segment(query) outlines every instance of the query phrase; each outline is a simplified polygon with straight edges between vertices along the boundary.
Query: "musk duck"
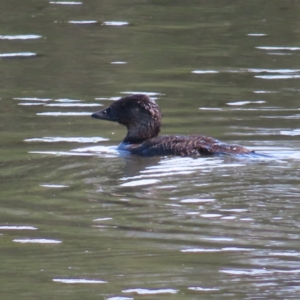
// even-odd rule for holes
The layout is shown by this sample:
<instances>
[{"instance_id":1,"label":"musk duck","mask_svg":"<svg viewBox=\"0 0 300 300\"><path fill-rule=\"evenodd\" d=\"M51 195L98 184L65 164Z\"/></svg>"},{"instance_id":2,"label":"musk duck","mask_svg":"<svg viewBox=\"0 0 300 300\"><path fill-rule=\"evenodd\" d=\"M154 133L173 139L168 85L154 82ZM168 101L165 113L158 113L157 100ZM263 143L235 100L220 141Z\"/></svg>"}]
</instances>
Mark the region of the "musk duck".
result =
<instances>
[{"instance_id":1,"label":"musk duck","mask_svg":"<svg viewBox=\"0 0 300 300\"><path fill-rule=\"evenodd\" d=\"M158 136L160 131L162 115L158 106L155 102L146 95L142 94L135 94L121 98L110 105L110 106L91 115L94 118L116 122L127 127L127 135L118 147L118 149L128 151L133 154L144 156L166 155L185 156L194 157L223 154L247 154L255 152L241 146L223 143L216 139L196 134L186 136L184 135L166 135Z\"/></svg>"}]
</instances>

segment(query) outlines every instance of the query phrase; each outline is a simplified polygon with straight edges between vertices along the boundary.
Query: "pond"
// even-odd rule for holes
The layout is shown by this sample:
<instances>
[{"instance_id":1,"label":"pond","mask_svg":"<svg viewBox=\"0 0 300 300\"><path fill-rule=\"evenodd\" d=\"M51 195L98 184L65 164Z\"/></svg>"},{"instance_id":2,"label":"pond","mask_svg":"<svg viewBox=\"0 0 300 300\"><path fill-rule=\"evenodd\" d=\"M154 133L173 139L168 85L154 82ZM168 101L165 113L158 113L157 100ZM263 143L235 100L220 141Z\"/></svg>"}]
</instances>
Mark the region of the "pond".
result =
<instances>
[{"instance_id":1,"label":"pond","mask_svg":"<svg viewBox=\"0 0 300 300\"><path fill-rule=\"evenodd\" d=\"M298 299L300 275L300 204L299 200L300 152L299 100L300 86L299 2L290 0L280 1L161 1L148 0L96 1L1 1L0 60L1 67L0 104L0 188L1 299L106 299L110 300L159 299ZM115 150L126 134L126 129L118 124L93 119L89 116L127 94L146 93L159 104L163 114L162 134L205 134L229 143L237 143L266 156L220 156L195 158L166 156L141 157Z\"/></svg>"}]
</instances>

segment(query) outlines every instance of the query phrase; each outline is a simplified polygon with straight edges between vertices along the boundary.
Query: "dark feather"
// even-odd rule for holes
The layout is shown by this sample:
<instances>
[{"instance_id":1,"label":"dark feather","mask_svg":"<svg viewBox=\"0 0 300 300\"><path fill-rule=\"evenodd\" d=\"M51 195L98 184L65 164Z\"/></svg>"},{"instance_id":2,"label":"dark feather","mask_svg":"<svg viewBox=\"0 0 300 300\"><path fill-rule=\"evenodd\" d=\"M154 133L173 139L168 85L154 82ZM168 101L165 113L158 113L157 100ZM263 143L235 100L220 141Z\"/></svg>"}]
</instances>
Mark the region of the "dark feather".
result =
<instances>
[{"instance_id":1,"label":"dark feather","mask_svg":"<svg viewBox=\"0 0 300 300\"><path fill-rule=\"evenodd\" d=\"M195 157L203 155L226 154L246 154L255 152L238 145L232 145L223 143L216 139L200 135L194 135L186 136L176 135L158 136L161 125L161 113L158 106L154 101L150 100L148 96L139 94L140 95L133 95L121 98L115 102L109 107L93 114L91 117L118 122L127 127L128 132L125 138L118 148L121 150L126 150L134 154L145 156L164 155L190 156Z\"/></svg>"}]
</instances>

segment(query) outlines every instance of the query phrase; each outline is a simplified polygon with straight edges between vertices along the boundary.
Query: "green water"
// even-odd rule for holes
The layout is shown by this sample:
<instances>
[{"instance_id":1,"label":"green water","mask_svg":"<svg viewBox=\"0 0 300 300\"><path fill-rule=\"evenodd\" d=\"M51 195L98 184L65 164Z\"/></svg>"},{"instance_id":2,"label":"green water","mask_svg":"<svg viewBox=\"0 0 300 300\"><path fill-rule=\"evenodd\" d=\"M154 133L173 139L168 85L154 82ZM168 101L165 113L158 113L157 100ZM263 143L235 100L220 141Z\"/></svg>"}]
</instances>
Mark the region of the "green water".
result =
<instances>
[{"instance_id":1,"label":"green water","mask_svg":"<svg viewBox=\"0 0 300 300\"><path fill-rule=\"evenodd\" d=\"M118 300L143 299L298 299L300 277L299 208L299 134L299 89L300 69L299 16L300 5L295 1L135 1L85 1L80 4L65 4L29 0L25 1L1 1L0 52L1 77L0 92L0 289L1 299L105 299ZM216 157L195 159L172 157L141 158L117 152L116 147L126 134L121 125L92 119L89 115L129 92L154 93L164 115L162 134L205 134L228 142L239 143L269 157ZM80 24L75 21L97 21L89 24Z\"/></svg>"}]
</instances>

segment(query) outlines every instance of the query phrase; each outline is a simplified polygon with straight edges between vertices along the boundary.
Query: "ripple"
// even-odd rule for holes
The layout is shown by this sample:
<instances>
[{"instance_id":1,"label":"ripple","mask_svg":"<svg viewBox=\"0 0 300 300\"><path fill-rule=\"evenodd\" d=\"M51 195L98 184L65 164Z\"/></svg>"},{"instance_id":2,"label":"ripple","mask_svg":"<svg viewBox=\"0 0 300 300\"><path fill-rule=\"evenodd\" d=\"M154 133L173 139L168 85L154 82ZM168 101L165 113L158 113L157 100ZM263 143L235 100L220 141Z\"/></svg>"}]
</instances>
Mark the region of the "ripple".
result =
<instances>
[{"instance_id":1,"label":"ripple","mask_svg":"<svg viewBox=\"0 0 300 300\"><path fill-rule=\"evenodd\" d=\"M205 74L224 73L275 73L284 74L299 73L300 71L300 69L269 69L251 68L242 68L238 69L234 69L224 70L217 71L219 70L195 70L191 71L191 73L198 74Z\"/></svg>"},{"instance_id":2,"label":"ripple","mask_svg":"<svg viewBox=\"0 0 300 300\"><path fill-rule=\"evenodd\" d=\"M128 22L116 21L105 21L107 22L103 22L102 25L111 26L125 26L130 24Z\"/></svg>"},{"instance_id":3,"label":"ripple","mask_svg":"<svg viewBox=\"0 0 300 300\"><path fill-rule=\"evenodd\" d=\"M93 99L96 100L103 100L101 101L105 100L104 101L108 100L109 102L110 98L102 97L97 97Z\"/></svg>"},{"instance_id":4,"label":"ripple","mask_svg":"<svg viewBox=\"0 0 300 300\"><path fill-rule=\"evenodd\" d=\"M201 291L205 292L210 291L219 291L219 289L217 288L211 288L195 287L190 287L187 289L195 291Z\"/></svg>"},{"instance_id":5,"label":"ripple","mask_svg":"<svg viewBox=\"0 0 300 300\"><path fill-rule=\"evenodd\" d=\"M122 178L121 180L135 179L142 178L146 178L150 176L156 177L159 176L168 176L171 174L190 174L199 170L204 170L206 169L211 170L212 168L233 167L244 166L244 164L237 163L227 164L223 164L224 161L218 157L208 158L201 157L200 159L187 158L179 157L171 157L173 158L163 159L156 165L147 167L145 170L140 171L141 175L130 177Z\"/></svg>"},{"instance_id":6,"label":"ripple","mask_svg":"<svg viewBox=\"0 0 300 300\"><path fill-rule=\"evenodd\" d=\"M283 135L292 136L296 136L300 135L300 129L295 129L293 130L284 130L280 131L280 134Z\"/></svg>"},{"instance_id":7,"label":"ripple","mask_svg":"<svg viewBox=\"0 0 300 300\"><path fill-rule=\"evenodd\" d=\"M213 202L216 200L214 199L196 199L192 198L190 199L184 199L179 202L184 203L202 203Z\"/></svg>"},{"instance_id":8,"label":"ripple","mask_svg":"<svg viewBox=\"0 0 300 300\"><path fill-rule=\"evenodd\" d=\"M232 220L236 219L236 216L223 216L225 217L221 217L221 219L226 220Z\"/></svg>"},{"instance_id":9,"label":"ripple","mask_svg":"<svg viewBox=\"0 0 300 300\"><path fill-rule=\"evenodd\" d=\"M251 270L221 270L218 272L232 275L255 275L253 276L260 275L269 274L273 274L273 272L265 269L253 269Z\"/></svg>"},{"instance_id":10,"label":"ripple","mask_svg":"<svg viewBox=\"0 0 300 300\"><path fill-rule=\"evenodd\" d=\"M21 40L34 39L38 39L42 37L43 36L30 34L28 35L0 35L0 39L7 40Z\"/></svg>"},{"instance_id":11,"label":"ripple","mask_svg":"<svg viewBox=\"0 0 300 300\"><path fill-rule=\"evenodd\" d=\"M40 101L45 102L53 100L50 98L45 98L29 97L21 97L23 98L18 97L17 98L13 98L14 100L29 101Z\"/></svg>"},{"instance_id":12,"label":"ripple","mask_svg":"<svg viewBox=\"0 0 300 300\"><path fill-rule=\"evenodd\" d=\"M216 214L208 213L206 214L201 214L202 217L207 218L218 218L223 216L220 214Z\"/></svg>"},{"instance_id":13,"label":"ripple","mask_svg":"<svg viewBox=\"0 0 300 300\"><path fill-rule=\"evenodd\" d=\"M8 225L2 225L4 226L0 226L0 230L37 230L38 228L31 226L18 226L10 225L12 226Z\"/></svg>"},{"instance_id":14,"label":"ripple","mask_svg":"<svg viewBox=\"0 0 300 300\"><path fill-rule=\"evenodd\" d=\"M105 299L107 300L134 300L134 298L125 297L115 296L117 297L111 297Z\"/></svg>"},{"instance_id":15,"label":"ripple","mask_svg":"<svg viewBox=\"0 0 300 300\"><path fill-rule=\"evenodd\" d=\"M203 107L199 107L199 110L216 111L220 111L224 112L229 111L281 111L279 112L286 111L294 111L299 109L295 108L297 109L286 109L279 107L268 107L250 108L231 108L233 107L227 108L229 107L223 108L216 108L210 107L212 108ZM277 117L280 118L280 116ZM230 105L233 106L235 105ZM261 117L263 117L262 115Z\"/></svg>"},{"instance_id":16,"label":"ripple","mask_svg":"<svg viewBox=\"0 0 300 300\"><path fill-rule=\"evenodd\" d=\"M103 146L97 145L99 146L86 147L82 148L72 149L72 151L82 153L88 153L95 154L104 153L119 154L119 151L118 151L116 146Z\"/></svg>"},{"instance_id":17,"label":"ripple","mask_svg":"<svg viewBox=\"0 0 300 300\"><path fill-rule=\"evenodd\" d=\"M208 237L206 238L201 238L204 240L213 241L222 242L226 241L224 242L230 242L235 240L233 238L221 237Z\"/></svg>"},{"instance_id":18,"label":"ripple","mask_svg":"<svg viewBox=\"0 0 300 300\"><path fill-rule=\"evenodd\" d=\"M268 255L272 256L276 256L291 257L299 257L300 255L300 253L295 251L271 251L273 252L269 252Z\"/></svg>"},{"instance_id":19,"label":"ripple","mask_svg":"<svg viewBox=\"0 0 300 300\"><path fill-rule=\"evenodd\" d=\"M107 97L109 98L101 97L97 98L99 97L95 98L95 100L102 100L103 102L103 100L107 101L105 100L110 101L115 101L120 99L120 97Z\"/></svg>"},{"instance_id":20,"label":"ripple","mask_svg":"<svg viewBox=\"0 0 300 300\"><path fill-rule=\"evenodd\" d=\"M143 180L139 180L128 182L121 184L120 185L120 186L125 187L129 187L145 185L156 184L154 183L160 182L160 180L154 179L145 179Z\"/></svg>"},{"instance_id":21,"label":"ripple","mask_svg":"<svg viewBox=\"0 0 300 300\"><path fill-rule=\"evenodd\" d=\"M44 106L53 107L96 107L103 106L102 104L98 103L49 103L51 104L47 104Z\"/></svg>"},{"instance_id":22,"label":"ripple","mask_svg":"<svg viewBox=\"0 0 300 300\"><path fill-rule=\"evenodd\" d=\"M213 70L195 70L190 73L199 74L210 74L219 73L219 71Z\"/></svg>"},{"instance_id":23,"label":"ripple","mask_svg":"<svg viewBox=\"0 0 300 300\"><path fill-rule=\"evenodd\" d=\"M279 273L286 274L298 274L300 273L300 269L286 270L272 269L268 270L264 268L265 269L249 269L239 270L235 269L229 270L221 270L218 272L232 275L239 275L254 276L270 274L281 274Z\"/></svg>"},{"instance_id":24,"label":"ripple","mask_svg":"<svg viewBox=\"0 0 300 300\"><path fill-rule=\"evenodd\" d=\"M192 211L188 212L185 213L188 215L199 215L199 212L195 211L194 212ZM178 205L179 207L181 206L179 205Z\"/></svg>"},{"instance_id":25,"label":"ripple","mask_svg":"<svg viewBox=\"0 0 300 300\"><path fill-rule=\"evenodd\" d=\"M100 218L92 220L95 222L98 221L106 221L114 219L110 217L106 217L108 218Z\"/></svg>"},{"instance_id":26,"label":"ripple","mask_svg":"<svg viewBox=\"0 0 300 300\"><path fill-rule=\"evenodd\" d=\"M66 142L87 143L95 143L105 141L109 140L108 139L100 137L87 137L89 138L83 137L45 137L41 138L34 138L26 139L23 141L28 142L46 142L51 143L62 142Z\"/></svg>"},{"instance_id":27,"label":"ripple","mask_svg":"<svg viewBox=\"0 0 300 300\"><path fill-rule=\"evenodd\" d=\"M123 64L127 64L127 62L123 61L114 61L110 63L113 64L119 64L117 65Z\"/></svg>"},{"instance_id":28,"label":"ripple","mask_svg":"<svg viewBox=\"0 0 300 300\"><path fill-rule=\"evenodd\" d=\"M169 177L175 175L188 175L194 173L194 171L181 171L177 170L179 171L167 172L166 172L158 174L155 173L147 175L139 175L131 177L124 177L119 180L122 180L139 179L143 178L162 177ZM141 171L141 173L145 172L147 171Z\"/></svg>"},{"instance_id":29,"label":"ripple","mask_svg":"<svg viewBox=\"0 0 300 300\"><path fill-rule=\"evenodd\" d=\"M79 5L83 4L82 2L68 1L51 1L48 3L52 4L67 5Z\"/></svg>"},{"instance_id":30,"label":"ripple","mask_svg":"<svg viewBox=\"0 0 300 300\"><path fill-rule=\"evenodd\" d=\"M300 47L284 47L268 46L259 46L255 47L255 48L263 50L285 50L296 51L300 50Z\"/></svg>"},{"instance_id":31,"label":"ripple","mask_svg":"<svg viewBox=\"0 0 300 300\"><path fill-rule=\"evenodd\" d=\"M300 118L300 114L294 114L296 115L282 116L260 116L260 118L264 118L275 119L298 119Z\"/></svg>"},{"instance_id":32,"label":"ripple","mask_svg":"<svg viewBox=\"0 0 300 300\"><path fill-rule=\"evenodd\" d=\"M268 35L264 33L249 33L246 35L254 37L263 37Z\"/></svg>"},{"instance_id":33,"label":"ripple","mask_svg":"<svg viewBox=\"0 0 300 300\"><path fill-rule=\"evenodd\" d=\"M39 185L42 187L53 188L63 188L70 187L66 185L52 184L43 184Z\"/></svg>"},{"instance_id":34,"label":"ripple","mask_svg":"<svg viewBox=\"0 0 300 300\"><path fill-rule=\"evenodd\" d=\"M69 284L100 284L107 283L107 281L100 280L94 279L74 279L58 278L54 278L53 281L55 282L59 282Z\"/></svg>"},{"instance_id":35,"label":"ripple","mask_svg":"<svg viewBox=\"0 0 300 300\"><path fill-rule=\"evenodd\" d=\"M29 52L20 52L18 53L0 53L0 58L7 58L24 57L36 57L37 55L37 53Z\"/></svg>"},{"instance_id":36,"label":"ripple","mask_svg":"<svg viewBox=\"0 0 300 300\"><path fill-rule=\"evenodd\" d=\"M137 94L144 94L150 97L153 96L162 96L165 94L155 92L139 91L123 91L125 92L121 92L121 94L130 94L128 95Z\"/></svg>"},{"instance_id":37,"label":"ripple","mask_svg":"<svg viewBox=\"0 0 300 300\"><path fill-rule=\"evenodd\" d=\"M268 93L279 93L277 91L273 91L261 90L255 90L257 91L253 91L253 93L263 94Z\"/></svg>"},{"instance_id":38,"label":"ripple","mask_svg":"<svg viewBox=\"0 0 300 300\"><path fill-rule=\"evenodd\" d=\"M59 240L47 239L15 239L12 241L20 243L33 243L50 244L58 244L63 242Z\"/></svg>"},{"instance_id":39,"label":"ripple","mask_svg":"<svg viewBox=\"0 0 300 300\"><path fill-rule=\"evenodd\" d=\"M96 24L99 22L95 20L84 20L80 21L72 20L70 21L68 21L68 23L73 24L80 24L85 25L92 24Z\"/></svg>"},{"instance_id":40,"label":"ripple","mask_svg":"<svg viewBox=\"0 0 300 300\"><path fill-rule=\"evenodd\" d=\"M62 151L30 151L27 153L34 154L42 154L47 155L64 156L92 156L95 154L89 153L81 153Z\"/></svg>"},{"instance_id":41,"label":"ripple","mask_svg":"<svg viewBox=\"0 0 300 300\"><path fill-rule=\"evenodd\" d=\"M228 105L235 106L235 105L239 106L240 105L255 104L262 104L267 102L263 100L258 100L260 101L243 101L231 102L225 103Z\"/></svg>"},{"instance_id":42,"label":"ripple","mask_svg":"<svg viewBox=\"0 0 300 300\"><path fill-rule=\"evenodd\" d=\"M148 289L139 288L135 289L130 289L124 290L121 292L126 293L136 293L141 295L145 295L162 294L175 294L179 291L178 290L172 289Z\"/></svg>"},{"instance_id":43,"label":"ripple","mask_svg":"<svg viewBox=\"0 0 300 300\"><path fill-rule=\"evenodd\" d=\"M225 212L238 212L236 213L245 212L249 211L246 209L240 209L236 208L238 209L220 209L220 211Z\"/></svg>"},{"instance_id":44,"label":"ripple","mask_svg":"<svg viewBox=\"0 0 300 300\"><path fill-rule=\"evenodd\" d=\"M255 78L266 79L272 80L273 79L295 79L300 78L300 75L258 75L260 76L255 76Z\"/></svg>"},{"instance_id":45,"label":"ripple","mask_svg":"<svg viewBox=\"0 0 300 300\"><path fill-rule=\"evenodd\" d=\"M292 73L296 73L300 72L300 69L257 69L253 68L251 69L246 69L250 72L257 73L277 73L284 74L288 73L288 74Z\"/></svg>"},{"instance_id":46,"label":"ripple","mask_svg":"<svg viewBox=\"0 0 300 300\"><path fill-rule=\"evenodd\" d=\"M205 107L199 107L200 110L206 110L210 111L208 110L215 111L223 111L223 109L221 108Z\"/></svg>"},{"instance_id":47,"label":"ripple","mask_svg":"<svg viewBox=\"0 0 300 300\"><path fill-rule=\"evenodd\" d=\"M210 158L206 158L202 157L198 159L178 157L172 157L171 159L169 158L161 160L157 165L147 167L145 170L141 170L139 174L134 176L128 177L123 177L119 180L123 181L147 179L161 178L164 177L171 178L177 175L187 175L192 174L200 170L203 172L210 172L214 168L218 168L218 169L231 167L235 168L236 167L246 166L244 163L235 163L225 164L223 160L217 157Z\"/></svg>"},{"instance_id":48,"label":"ripple","mask_svg":"<svg viewBox=\"0 0 300 300\"><path fill-rule=\"evenodd\" d=\"M250 248L246 248L230 247L226 247L222 248L222 251L252 251L255 249Z\"/></svg>"},{"instance_id":49,"label":"ripple","mask_svg":"<svg viewBox=\"0 0 300 300\"><path fill-rule=\"evenodd\" d=\"M208 253L219 252L223 251L220 249L210 248L212 249L202 248L193 248L189 249L185 249L179 251L181 252L186 253Z\"/></svg>"},{"instance_id":50,"label":"ripple","mask_svg":"<svg viewBox=\"0 0 300 300\"><path fill-rule=\"evenodd\" d=\"M286 53L278 52L269 52L266 54L271 55L282 55L286 56L289 55L293 55L290 53L284 52Z\"/></svg>"},{"instance_id":51,"label":"ripple","mask_svg":"<svg viewBox=\"0 0 300 300\"><path fill-rule=\"evenodd\" d=\"M81 100L78 100L66 98L61 98L54 100L57 102L66 103L70 103L81 102Z\"/></svg>"},{"instance_id":52,"label":"ripple","mask_svg":"<svg viewBox=\"0 0 300 300\"><path fill-rule=\"evenodd\" d=\"M23 106L35 106L44 105L44 103L32 102L21 102L23 103L18 103L18 105Z\"/></svg>"},{"instance_id":53,"label":"ripple","mask_svg":"<svg viewBox=\"0 0 300 300\"><path fill-rule=\"evenodd\" d=\"M42 113L37 113L36 115L53 116L90 116L91 114L91 112L40 112Z\"/></svg>"},{"instance_id":54,"label":"ripple","mask_svg":"<svg viewBox=\"0 0 300 300\"><path fill-rule=\"evenodd\" d=\"M101 154L102 157L109 157L109 158L118 156L119 155L119 151L117 151L116 147L95 146L93 147L88 147L73 149L70 151L30 151L27 153L34 154L52 155L59 156L96 156Z\"/></svg>"}]
</instances>

